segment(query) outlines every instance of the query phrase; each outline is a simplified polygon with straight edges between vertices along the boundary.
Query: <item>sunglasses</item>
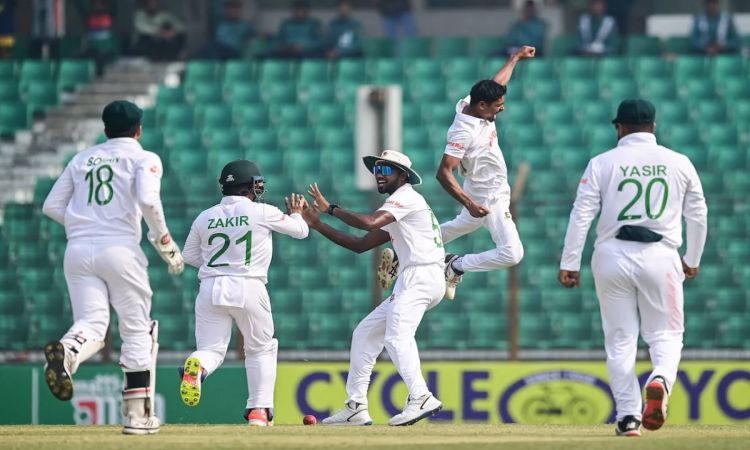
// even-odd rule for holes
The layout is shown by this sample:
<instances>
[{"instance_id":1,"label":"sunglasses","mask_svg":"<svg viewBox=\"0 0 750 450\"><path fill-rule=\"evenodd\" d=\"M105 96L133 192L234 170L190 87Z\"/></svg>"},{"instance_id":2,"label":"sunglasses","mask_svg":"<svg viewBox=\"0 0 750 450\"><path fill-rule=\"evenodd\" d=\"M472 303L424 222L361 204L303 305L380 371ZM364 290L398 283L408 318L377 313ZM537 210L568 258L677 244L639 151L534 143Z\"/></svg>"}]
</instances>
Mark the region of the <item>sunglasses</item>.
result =
<instances>
[{"instance_id":1,"label":"sunglasses","mask_svg":"<svg viewBox=\"0 0 750 450\"><path fill-rule=\"evenodd\" d=\"M375 165L373 168L373 173L375 176L379 175L388 176L392 175L394 172L394 168L390 166L380 165Z\"/></svg>"}]
</instances>

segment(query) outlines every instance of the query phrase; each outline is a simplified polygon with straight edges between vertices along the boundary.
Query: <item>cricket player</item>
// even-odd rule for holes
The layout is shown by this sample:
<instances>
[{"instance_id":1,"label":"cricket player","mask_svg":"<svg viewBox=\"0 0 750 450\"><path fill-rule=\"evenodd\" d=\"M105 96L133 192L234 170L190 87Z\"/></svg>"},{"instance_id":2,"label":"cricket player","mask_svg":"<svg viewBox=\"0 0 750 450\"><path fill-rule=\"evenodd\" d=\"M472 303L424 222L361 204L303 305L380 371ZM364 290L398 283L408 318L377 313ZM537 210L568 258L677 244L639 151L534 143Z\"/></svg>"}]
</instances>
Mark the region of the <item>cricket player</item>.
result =
<instances>
[{"instance_id":1,"label":"cricket player","mask_svg":"<svg viewBox=\"0 0 750 450\"><path fill-rule=\"evenodd\" d=\"M346 386L348 398L343 409L321 422L326 425L372 425L372 420L368 411L367 389L376 359L385 348L409 391L405 409L388 421L391 426L410 425L434 414L442 408L442 403L430 392L422 375L415 334L425 312L439 304L444 294L444 251L438 223L426 200L412 187L421 183L421 178L411 167L411 161L403 153L387 150L379 156L367 156L363 158L364 164L376 177L378 193L390 194L383 206L370 215L355 213L327 201L316 185L312 185L309 192L314 200L314 207L305 207L302 215L311 227L336 244L360 254L391 240L401 262L398 280L391 295L361 321L353 332L350 357L350 365ZM367 231L366 235L358 237L334 229L320 220L319 212L326 212L350 226Z\"/></svg>"},{"instance_id":2,"label":"cricket player","mask_svg":"<svg viewBox=\"0 0 750 450\"><path fill-rule=\"evenodd\" d=\"M639 436L641 422L646 429L657 431L666 421L668 396L675 381L680 360L684 327L683 308L683 280L697 277L707 232L707 209L700 181L695 168L687 157L657 144L655 137L655 108L648 100L624 100L619 106L614 122L619 140L617 147L591 159L581 179L566 235L558 280L567 288L579 286L582 249L591 223L600 212L592 264L592 270L601 312L609 377L617 409L616 435ZM653 370L646 383L646 405L642 412L642 401L635 366L639 331L649 348ZM677 252L682 243L682 217L686 220L686 251L682 260Z\"/></svg>"},{"instance_id":3,"label":"cricket player","mask_svg":"<svg viewBox=\"0 0 750 450\"><path fill-rule=\"evenodd\" d=\"M273 414L278 342L273 338L274 328L269 297L265 287L272 256L272 232L279 232L297 239L305 239L310 231L301 214L304 197L293 194L285 200L289 215L284 214L275 206L258 202L265 190L265 182L258 166L251 161L238 160L229 163L223 168L219 180L224 197L220 203L202 212L193 223L184 247L185 262L199 269L200 288L195 307L195 332L197 349L185 360L180 393L185 405L194 406L200 401L202 380L222 365L231 336L233 320L244 337L245 364L249 394L244 415L250 425L257 426L273 425Z\"/></svg>"},{"instance_id":4,"label":"cricket player","mask_svg":"<svg viewBox=\"0 0 750 450\"><path fill-rule=\"evenodd\" d=\"M535 57L535 47L522 46L491 79L479 81L471 88L470 95L457 102L454 121L447 133L447 143L436 177L445 190L463 206L458 216L440 226L444 244L446 244L483 226L489 231L497 247L478 254L456 255L448 254L445 267L446 299L454 299L456 287L465 272L478 272L494 270L517 265L523 257L523 246L509 210L510 196L506 164L498 142L495 120L498 113L504 110L506 88L518 61ZM396 258L386 249L378 271L378 279L385 289L392 283ZM457 169L464 178L463 188L458 182L454 174Z\"/></svg>"},{"instance_id":5,"label":"cricket player","mask_svg":"<svg viewBox=\"0 0 750 450\"><path fill-rule=\"evenodd\" d=\"M45 379L53 395L62 400L70 400L74 393L72 376L79 366L102 348L108 325L111 304L119 319L119 332L123 342L119 363L125 375L125 388L123 392L124 434L149 434L159 432L160 422L154 410L156 356L158 349L158 324L150 319L152 293L147 274L147 260L139 244L141 239L141 217L145 219L149 229L148 238L167 265L170 273L177 276L184 270L183 259L167 228L160 198L161 162L159 156L143 149L138 141L142 133L140 108L131 102L119 100L106 105L102 114L107 141L79 153L72 159L54 185L43 206L44 214L65 226L68 242L64 257L64 271L72 306L74 324L60 340L45 345Z\"/></svg>"}]
</instances>

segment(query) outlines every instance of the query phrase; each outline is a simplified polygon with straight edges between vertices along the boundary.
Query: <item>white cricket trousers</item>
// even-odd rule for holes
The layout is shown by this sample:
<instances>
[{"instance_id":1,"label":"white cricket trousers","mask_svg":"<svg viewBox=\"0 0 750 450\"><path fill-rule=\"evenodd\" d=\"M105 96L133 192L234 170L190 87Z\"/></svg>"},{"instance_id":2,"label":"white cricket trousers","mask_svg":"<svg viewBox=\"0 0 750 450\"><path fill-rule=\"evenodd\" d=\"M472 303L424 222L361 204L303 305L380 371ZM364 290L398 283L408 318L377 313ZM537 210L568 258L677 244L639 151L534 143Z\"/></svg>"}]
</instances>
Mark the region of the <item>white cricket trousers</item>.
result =
<instances>
[{"instance_id":1,"label":"white cricket trousers","mask_svg":"<svg viewBox=\"0 0 750 450\"><path fill-rule=\"evenodd\" d=\"M150 334L151 324L150 313L152 292L150 288L147 272L148 261L139 245L130 241L101 243L73 240L68 243L64 257L64 272L71 301L74 323L61 340L63 344L80 350L81 346L86 340L103 342L110 320L110 303L117 315L122 342L120 364L127 371L143 371L150 370L152 341Z\"/></svg>"},{"instance_id":2,"label":"white cricket trousers","mask_svg":"<svg viewBox=\"0 0 750 450\"><path fill-rule=\"evenodd\" d=\"M264 283L256 278L225 276L203 278L195 305L195 333L197 350L190 355L196 357L209 375L215 371L223 362L231 336L234 321L243 335L248 392L247 408L273 408L278 345L277 340L273 338L274 328L269 297Z\"/></svg>"},{"instance_id":3,"label":"white cricket trousers","mask_svg":"<svg viewBox=\"0 0 750 450\"><path fill-rule=\"evenodd\" d=\"M429 392L422 373L415 334L425 312L438 304L445 293L444 268L442 264L405 267L399 276L391 296L387 298L358 324L353 333L350 354L350 366L346 386L349 399L358 403L367 404L367 392L373 367L377 358L385 347L398 372L404 381L412 398L417 398Z\"/></svg>"},{"instance_id":4,"label":"white cricket trousers","mask_svg":"<svg viewBox=\"0 0 750 450\"><path fill-rule=\"evenodd\" d=\"M642 399L635 368L638 336L639 332L648 346L653 369L648 381L657 376L664 377L669 393L676 378L681 355L684 326L683 305L683 287L684 275L678 251L660 243L642 243L611 239L596 246L592 258L592 270L601 312L609 378L616 405L618 421L629 414L641 419Z\"/></svg>"},{"instance_id":5,"label":"white cricket trousers","mask_svg":"<svg viewBox=\"0 0 750 450\"><path fill-rule=\"evenodd\" d=\"M509 210L509 200L500 199L484 206L489 209L489 214L481 218L472 217L466 208L462 208L458 216L451 220L440 225L443 243L446 244L466 234L471 233L484 226L489 232L495 244L496 248L477 254L466 254L461 257L461 269L466 272L481 272L510 267L517 265L522 260L524 253L523 247L516 227Z\"/></svg>"}]
</instances>

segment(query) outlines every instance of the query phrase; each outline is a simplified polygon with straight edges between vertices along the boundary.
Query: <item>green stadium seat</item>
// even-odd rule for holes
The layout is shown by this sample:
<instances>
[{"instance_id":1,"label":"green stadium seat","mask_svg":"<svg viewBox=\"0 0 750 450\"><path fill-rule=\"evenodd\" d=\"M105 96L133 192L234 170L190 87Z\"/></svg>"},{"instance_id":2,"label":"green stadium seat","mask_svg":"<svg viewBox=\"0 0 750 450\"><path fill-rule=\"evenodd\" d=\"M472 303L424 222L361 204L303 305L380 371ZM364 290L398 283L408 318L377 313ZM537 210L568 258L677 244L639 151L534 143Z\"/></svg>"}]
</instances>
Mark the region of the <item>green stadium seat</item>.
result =
<instances>
[{"instance_id":1,"label":"green stadium seat","mask_svg":"<svg viewBox=\"0 0 750 450\"><path fill-rule=\"evenodd\" d=\"M292 79L294 67L294 63L286 60L265 60L260 64L259 77L258 77L261 84L281 82L293 80Z\"/></svg>"},{"instance_id":2,"label":"green stadium seat","mask_svg":"<svg viewBox=\"0 0 750 450\"><path fill-rule=\"evenodd\" d=\"M726 107L723 101L719 100L712 100L706 99L695 105L690 111L693 115L693 119L696 121L707 122L722 122L726 117Z\"/></svg>"},{"instance_id":3,"label":"green stadium seat","mask_svg":"<svg viewBox=\"0 0 750 450\"><path fill-rule=\"evenodd\" d=\"M336 147L340 148L342 147L353 148L354 140L352 130L348 129L344 129L330 128L332 129L321 130L320 140L324 147Z\"/></svg>"},{"instance_id":4,"label":"green stadium seat","mask_svg":"<svg viewBox=\"0 0 750 450\"><path fill-rule=\"evenodd\" d=\"M425 315L424 323L420 326L427 326L429 329L428 333L429 339L425 342L420 343L428 348L439 349L463 349L467 347L466 320L460 316L443 316L430 312ZM443 307L441 304L438 308Z\"/></svg>"},{"instance_id":5,"label":"green stadium seat","mask_svg":"<svg viewBox=\"0 0 750 450\"><path fill-rule=\"evenodd\" d=\"M576 147L566 147L554 146L550 152L550 159L553 166L565 171L575 171L575 173L582 173L586 167L590 158L589 153Z\"/></svg>"},{"instance_id":6,"label":"green stadium seat","mask_svg":"<svg viewBox=\"0 0 750 450\"><path fill-rule=\"evenodd\" d=\"M281 146L287 150L287 154L296 151L301 148L308 150L315 149L317 148L316 137L316 130L313 128L298 128L294 126L281 129L279 140Z\"/></svg>"},{"instance_id":7,"label":"green stadium seat","mask_svg":"<svg viewBox=\"0 0 750 450\"><path fill-rule=\"evenodd\" d=\"M653 78L641 82L639 88L639 93L640 97L649 99L652 102L657 104L662 101L669 101L677 98L677 89L674 80L671 78Z\"/></svg>"},{"instance_id":8,"label":"green stadium seat","mask_svg":"<svg viewBox=\"0 0 750 450\"><path fill-rule=\"evenodd\" d=\"M518 66L521 77L525 80L533 80L534 83L538 80L549 80L557 77L557 71L555 65L555 61L551 59L533 59L526 62L529 64L520 65Z\"/></svg>"},{"instance_id":9,"label":"green stadium seat","mask_svg":"<svg viewBox=\"0 0 750 450\"><path fill-rule=\"evenodd\" d=\"M631 70L627 59L622 57L606 57L599 60L597 74L600 84L617 79L627 79L631 77Z\"/></svg>"},{"instance_id":10,"label":"green stadium seat","mask_svg":"<svg viewBox=\"0 0 750 450\"><path fill-rule=\"evenodd\" d=\"M664 43L664 52L669 55L676 54L687 54L691 53L692 49L692 45L689 37L677 36L673 36L667 38Z\"/></svg>"},{"instance_id":11,"label":"green stadium seat","mask_svg":"<svg viewBox=\"0 0 750 450\"><path fill-rule=\"evenodd\" d=\"M205 170L207 163L207 153L201 148L195 148L183 147L179 151L171 152L170 157L171 166L174 172L178 175L188 173L194 173ZM162 197L166 192L162 189ZM181 192L178 198L182 199L182 194ZM164 187L164 182L161 183Z\"/></svg>"},{"instance_id":12,"label":"green stadium seat","mask_svg":"<svg viewBox=\"0 0 750 450\"><path fill-rule=\"evenodd\" d=\"M269 114L267 108L262 103L249 103L247 104L237 104L234 108L234 114L236 122L240 127L248 127L251 129L266 127L269 123Z\"/></svg>"},{"instance_id":13,"label":"green stadium seat","mask_svg":"<svg viewBox=\"0 0 750 450\"><path fill-rule=\"evenodd\" d=\"M242 106L260 102L261 100L260 86L256 83L251 82L243 83L237 83L230 85L225 85L224 91L226 100L233 105Z\"/></svg>"},{"instance_id":14,"label":"green stadium seat","mask_svg":"<svg viewBox=\"0 0 750 450\"><path fill-rule=\"evenodd\" d=\"M583 144L583 137L580 129L576 128L565 128L558 125L560 124L545 124L544 138L548 144L560 146L579 146Z\"/></svg>"},{"instance_id":15,"label":"green stadium seat","mask_svg":"<svg viewBox=\"0 0 750 450\"><path fill-rule=\"evenodd\" d=\"M143 132L143 133L139 141L140 145L146 150L151 151L157 153L161 153L164 147L164 140L163 135L159 132L155 130L147 130Z\"/></svg>"},{"instance_id":16,"label":"green stadium seat","mask_svg":"<svg viewBox=\"0 0 750 450\"><path fill-rule=\"evenodd\" d=\"M241 146L241 141L239 133L237 130L232 129L218 128L218 127L204 133L204 146L209 149L216 148L229 148Z\"/></svg>"},{"instance_id":17,"label":"green stadium seat","mask_svg":"<svg viewBox=\"0 0 750 450\"><path fill-rule=\"evenodd\" d=\"M719 83L717 83L717 92L726 100L733 102L739 100L746 100L750 99L750 82L746 76L726 78Z\"/></svg>"},{"instance_id":18,"label":"green stadium seat","mask_svg":"<svg viewBox=\"0 0 750 450\"><path fill-rule=\"evenodd\" d=\"M290 103L297 98L297 88L296 83L279 81L279 82L262 86L260 94L262 99L266 105L278 105Z\"/></svg>"},{"instance_id":19,"label":"green stadium seat","mask_svg":"<svg viewBox=\"0 0 750 450\"><path fill-rule=\"evenodd\" d=\"M256 78L257 65L255 61L239 60L229 60L224 64L223 84L228 88L236 84L246 84Z\"/></svg>"},{"instance_id":20,"label":"green stadium seat","mask_svg":"<svg viewBox=\"0 0 750 450\"><path fill-rule=\"evenodd\" d=\"M469 48L470 42L468 38L460 37L440 37L435 39L434 48L434 56L440 58L450 58L468 56L469 54Z\"/></svg>"},{"instance_id":21,"label":"green stadium seat","mask_svg":"<svg viewBox=\"0 0 750 450\"><path fill-rule=\"evenodd\" d=\"M406 37L396 42L397 50L397 56L404 59L423 58L431 56L432 38L426 37Z\"/></svg>"},{"instance_id":22,"label":"green stadium seat","mask_svg":"<svg viewBox=\"0 0 750 450\"><path fill-rule=\"evenodd\" d=\"M687 104L680 100L672 100L670 101L663 101L658 103L657 106L656 119L658 123L663 124L667 127L684 124L690 121L689 108Z\"/></svg>"},{"instance_id":23,"label":"green stadium seat","mask_svg":"<svg viewBox=\"0 0 750 450\"><path fill-rule=\"evenodd\" d=\"M561 99L561 89L560 82L556 79L540 79L532 82L528 81L524 83L523 88L524 96L529 100L540 105L551 101L556 101Z\"/></svg>"},{"instance_id":24,"label":"green stadium seat","mask_svg":"<svg viewBox=\"0 0 750 450\"><path fill-rule=\"evenodd\" d=\"M446 80L458 80L467 82L470 85L483 78L483 74L479 71L480 65L479 61L477 58L465 56L445 59L442 62L442 72Z\"/></svg>"},{"instance_id":25,"label":"green stadium seat","mask_svg":"<svg viewBox=\"0 0 750 450\"><path fill-rule=\"evenodd\" d=\"M273 152L279 148L278 138L275 130L267 129L259 129L255 126L251 126L247 133L243 138L251 151Z\"/></svg>"},{"instance_id":26,"label":"green stadium seat","mask_svg":"<svg viewBox=\"0 0 750 450\"><path fill-rule=\"evenodd\" d=\"M599 97L599 89L597 83L589 79L570 79L563 84L563 90L562 92L563 96L573 101L584 103L585 102L596 101Z\"/></svg>"},{"instance_id":27,"label":"green stadium seat","mask_svg":"<svg viewBox=\"0 0 750 450\"><path fill-rule=\"evenodd\" d=\"M285 349L306 349L308 337L308 321L306 316L289 314L275 315L275 331L274 336L278 339L280 348Z\"/></svg>"},{"instance_id":28,"label":"green stadium seat","mask_svg":"<svg viewBox=\"0 0 750 450\"><path fill-rule=\"evenodd\" d=\"M625 46L625 50L628 55L636 56L653 55L661 55L662 51L661 41L658 37L643 35L630 35L626 37Z\"/></svg>"},{"instance_id":29,"label":"green stadium seat","mask_svg":"<svg viewBox=\"0 0 750 450\"><path fill-rule=\"evenodd\" d=\"M706 125L701 129L702 133L703 141L709 144L715 145L734 146L738 144L738 129L734 124L718 123L711 123Z\"/></svg>"},{"instance_id":30,"label":"green stadium seat","mask_svg":"<svg viewBox=\"0 0 750 450\"><path fill-rule=\"evenodd\" d=\"M49 108L58 104L59 100L59 96L56 84L53 82L32 82L28 84L25 96L25 100L29 111L33 114L38 112L42 112Z\"/></svg>"},{"instance_id":31,"label":"green stadium seat","mask_svg":"<svg viewBox=\"0 0 750 450\"><path fill-rule=\"evenodd\" d=\"M699 144L695 144L691 145L686 144L680 146L677 151L687 156L691 161L695 167L699 169L703 169L707 167L708 157L708 153L703 145Z\"/></svg>"},{"instance_id":32,"label":"green stadium seat","mask_svg":"<svg viewBox=\"0 0 750 450\"><path fill-rule=\"evenodd\" d=\"M444 101L446 88L444 82L441 80L427 79L415 82L410 86L409 93L412 101L420 103Z\"/></svg>"},{"instance_id":33,"label":"green stadium seat","mask_svg":"<svg viewBox=\"0 0 750 450\"><path fill-rule=\"evenodd\" d=\"M95 69L93 61L87 60L62 60L60 63L57 83L60 90L71 91L75 90L78 86L86 84L94 78L95 74Z\"/></svg>"},{"instance_id":34,"label":"green stadium seat","mask_svg":"<svg viewBox=\"0 0 750 450\"><path fill-rule=\"evenodd\" d=\"M616 108L612 106L611 102L601 100L599 101L588 101L583 103L579 109L579 122L585 125L599 122L615 116Z\"/></svg>"},{"instance_id":35,"label":"green stadium seat","mask_svg":"<svg viewBox=\"0 0 750 450\"><path fill-rule=\"evenodd\" d=\"M184 90L180 87L170 87L162 85L158 89L155 101L156 101L156 107L160 109L174 105L179 105L185 102Z\"/></svg>"},{"instance_id":36,"label":"green stadium seat","mask_svg":"<svg viewBox=\"0 0 750 450\"><path fill-rule=\"evenodd\" d=\"M645 56L643 57L637 57L632 59L632 63L635 75L641 81L645 81L649 79L671 77L672 73L672 66L669 61L659 56Z\"/></svg>"},{"instance_id":37,"label":"green stadium seat","mask_svg":"<svg viewBox=\"0 0 750 450\"><path fill-rule=\"evenodd\" d=\"M572 106L569 103L561 101L551 102L545 104L543 108L537 108L536 113L537 119L539 123L556 123L561 125L569 121L574 115Z\"/></svg>"},{"instance_id":38,"label":"green stadium seat","mask_svg":"<svg viewBox=\"0 0 750 450\"><path fill-rule=\"evenodd\" d=\"M348 321L345 321L337 315L315 314L310 316L308 337L306 342L310 348L325 348L343 350L348 348L351 334L351 330Z\"/></svg>"},{"instance_id":39,"label":"green stadium seat","mask_svg":"<svg viewBox=\"0 0 750 450\"><path fill-rule=\"evenodd\" d=\"M747 348L747 346L750 341L750 334L747 329L747 323L750 316L746 313L744 316L728 317L724 323L723 322L719 328L719 335L717 341L718 346L724 348L730 348L734 349Z\"/></svg>"},{"instance_id":40,"label":"green stadium seat","mask_svg":"<svg viewBox=\"0 0 750 450\"><path fill-rule=\"evenodd\" d=\"M576 54L579 46L579 37L575 34L568 34L566 35L562 35L556 36L552 42L550 56L557 57L562 57Z\"/></svg>"},{"instance_id":41,"label":"green stadium seat","mask_svg":"<svg viewBox=\"0 0 750 450\"><path fill-rule=\"evenodd\" d=\"M691 79L703 79L708 73L708 69L707 58L700 56L693 56L681 55L673 61L673 71L675 79L678 84Z\"/></svg>"},{"instance_id":42,"label":"green stadium seat","mask_svg":"<svg viewBox=\"0 0 750 450\"><path fill-rule=\"evenodd\" d=\"M378 84L398 84L402 83L404 79L403 70L403 64L402 60L394 59L371 60L368 64L371 82Z\"/></svg>"},{"instance_id":43,"label":"green stadium seat","mask_svg":"<svg viewBox=\"0 0 750 450\"><path fill-rule=\"evenodd\" d=\"M493 36L489 37L476 37L472 39L471 52L474 56L485 58L490 57L495 57L504 54L508 44L507 38L504 36ZM493 70L497 71L501 66L498 66Z\"/></svg>"},{"instance_id":44,"label":"green stadium seat","mask_svg":"<svg viewBox=\"0 0 750 450\"><path fill-rule=\"evenodd\" d=\"M219 80L222 65L218 62L209 60L192 60L187 63L185 75L184 84L189 90L192 85L204 83L212 83Z\"/></svg>"},{"instance_id":45,"label":"green stadium seat","mask_svg":"<svg viewBox=\"0 0 750 450\"><path fill-rule=\"evenodd\" d=\"M10 60L6 59L4 60L0 60L0 79L4 80L8 80L8 81L16 79L17 75L17 69L15 61Z\"/></svg>"},{"instance_id":46,"label":"green stadium seat","mask_svg":"<svg viewBox=\"0 0 750 450\"><path fill-rule=\"evenodd\" d=\"M528 313L520 315L519 332L519 346L522 348L549 348L549 340L552 338L549 318L543 314L534 314Z\"/></svg>"},{"instance_id":47,"label":"green stadium seat","mask_svg":"<svg viewBox=\"0 0 750 450\"><path fill-rule=\"evenodd\" d=\"M712 168L720 172L743 168L747 168L749 163L747 153L743 152L735 145L715 145L711 144L709 152L712 160Z\"/></svg>"},{"instance_id":48,"label":"green stadium seat","mask_svg":"<svg viewBox=\"0 0 750 450\"><path fill-rule=\"evenodd\" d=\"M304 86L300 86L298 90L298 100L300 104L307 104L314 105L322 103L336 102L336 92L334 86L328 82L324 82L322 83L311 83Z\"/></svg>"},{"instance_id":49,"label":"green stadium seat","mask_svg":"<svg viewBox=\"0 0 750 450\"><path fill-rule=\"evenodd\" d=\"M330 67L328 61L316 60L303 60L299 65L298 81L302 83L320 82L329 80L330 75Z\"/></svg>"},{"instance_id":50,"label":"green stadium seat","mask_svg":"<svg viewBox=\"0 0 750 450\"><path fill-rule=\"evenodd\" d=\"M709 78L695 79L691 78L683 81L677 81L678 91L679 96L685 101L691 101L696 98L707 99L713 99L716 95L716 90L714 85Z\"/></svg>"},{"instance_id":51,"label":"green stadium seat","mask_svg":"<svg viewBox=\"0 0 750 450\"><path fill-rule=\"evenodd\" d=\"M566 84L570 82L570 80L577 79L586 79L594 77L594 62L588 58L562 58L557 64L557 69L561 78L569 79Z\"/></svg>"},{"instance_id":52,"label":"green stadium seat","mask_svg":"<svg viewBox=\"0 0 750 450\"><path fill-rule=\"evenodd\" d=\"M604 80L600 79L600 91L602 98L607 99L613 102L618 103L624 99L635 98L638 96L638 87L636 82L631 78Z\"/></svg>"},{"instance_id":53,"label":"green stadium seat","mask_svg":"<svg viewBox=\"0 0 750 450\"><path fill-rule=\"evenodd\" d=\"M306 127L308 123L307 110L296 105L282 105L279 110L277 115L274 118L277 126L286 127L290 126L297 127Z\"/></svg>"},{"instance_id":54,"label":"green stadium seat","mask_svg":"<svg viewBox=\"0 0 750 450\"><path fill-rule=\"evenodd\" d=\"M232 111L230 106L221 104L211 104L206 106L203 110L201 120L200 118L201 125L204 129L209 128L215 129L220 128L226 128L232 125Z\"/></svg>"},{"instance_id":55,"label":"green stadium seat","mask_svg":"<svg viewBox=\"0 0 750 450\"><path fill-rule=\"evenodd\" d=\"M309 105L308 113L309 119L311 124L317 127L341 127L346 124L346 120L344 108L340 105L336 103L317 103Z\"/></svg>"},{"instance_id":56,"label":"green stadium seat","mask_svg":"<svg viewBox=\"0 0 750 450\"><path fill-rule=\"evenodd\" d=\"M337 64L336 79L340 81L360 82L364 82L366 78L365 64L363 64L361 60L353 59L343 59Z\"/></svg>"},{"instance_id":57,"label":"green stadium seat","mask_svg":"<svg viewBox=\"0 0 750 450\"><path fill-rule=\"evenodd\" d=\"M371 37L369 38L365 38L363 42L363 47L364 53L367 58L389 58L394 56L393 41L387 38L377 38Z\"/></svg>"},{"instance_id":58,"label":"green stadium seat","mask_svg":"<svg viewBox=\"0 0 750 450\"><path fill-rule=\"evenodd\" d=\"M212 180L215 175L220 173L222 168L229 162L241 159L245 159L245 151L240 148L226 148L224 149L211 149L207 156L208 168L208 174L210 174ZM195 181L199 182L204 181L199 178Z\"/></svg>"},{"instance_id":59,"label":"green stadium seat","mask_svg":"<svg viewBox=\"0 0 750 450\"><path fill-rule=\"evenodd\" d=\"M13 103L19 101L19 91L18 83L14 80L10 78L5 79L0 79L0 104L5 103Z\"/></svg>"},{"instance_id":60,"label":"green stadium seat","mask_svg":"<svg viewBox=\"0 0 750 450\"><path fill-rule=\"evenodd\" d=\"M193 109L185 106L171 106L166 111L163 128L168 132L191 129L194 123L194 113Z\"/></svg>"},{"instance_id":61,"label":"green stadium seat","mask_svg":"<svg viewBox=\"0 0 750 450\"><path fill-rule=\"evenodd\" d=\"M443 61L438 59L430 58L420 58L405 63L404 70L411 82L418 83L428 81L440 80L443 66Z\"/></svg>"},{"instance_id":62,"label":"green stadium seat","mask_svg":"<svg viewBox=\"0 0 750 450\"><path fill-rule=\"evenodd\" d=\"M31 82L54 82L54 62L47 60L24 60L21 65L19 75L19 85L21 92L25 92Z\"/></svg>"},{"instance_id":63,"label":"green stadium seat","mask_svg":"<svg viewBox=\"0 0 750 450\"><path fill-rule=\"evenodd\" d=\"M718 82L722 82L726 78L743 77L747 77L747 64L744 58L740 55L721 55L712 58L710 65L712 77Z\"/></svg>"},{"instance_id":64,"label":"green stadium seat","mask_svg":"<svg viewBox=\"0 0 750 450\"><path fill-rule=\"evenodd\" d=\"M187 98L189 102L195 104L196 107L211 104L222 103L224 100L224 95L222 86L215 82L197 82L191 86L193 87L188 93Z\"/></svg>"}]
</instances>

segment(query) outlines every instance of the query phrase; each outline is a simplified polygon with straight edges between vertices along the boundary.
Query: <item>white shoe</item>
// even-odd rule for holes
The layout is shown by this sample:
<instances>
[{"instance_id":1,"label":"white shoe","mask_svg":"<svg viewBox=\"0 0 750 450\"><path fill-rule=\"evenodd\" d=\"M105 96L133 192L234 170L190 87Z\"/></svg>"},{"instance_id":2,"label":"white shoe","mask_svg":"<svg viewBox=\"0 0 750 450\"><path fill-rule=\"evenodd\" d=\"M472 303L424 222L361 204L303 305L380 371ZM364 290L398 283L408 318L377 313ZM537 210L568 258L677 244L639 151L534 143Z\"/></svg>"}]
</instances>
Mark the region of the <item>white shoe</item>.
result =
<instances>
[{"instance_id":1,"label":"white shoe","mask_svg":"<svg viewBox=\"0 0 750 450\"><path fill-rule=\"evenodd\" d=\"M381 260L376 273L377 279L382 289L389 289L393 284L397 277L399 265L399 262L393 250L389 248L382 251Z\"/></svg>"},{"instance_id":2,"label":"white shoe","mask_svg":"<svg viewBox=\"0 0 750 450\"><path fill-rule=\"evenodd\" d=\"M460 256L451 254L446 254L445 263L445 271L446 289L445 298L452 301L455 297L455 293L457 285L462 281L462 273L458 274L452 265Z\"/></svg>"},{"instance_id":3,"label":"white shoe","mask_svg":"<svg viewBox=\"0 0 750 450\"><path fill-rule=\"evenodd\" d=\"M147 434L154 434L159 432L161 423L158 417L154 416L146 417L147 418L128 416L125 419L125 423L122 432L124 434L142 435Z\"/></svg>"},{"instance_id":4,"label":"white shoe","mask_svg":"<svg viewBox=\"0 0 750 450\"><path fill-rule=\"evenodd\" d=\"M366 404L358 404L352 401L347 401L344 408L340 410L333 415L322 420L322 425L343 426L368 426L373 424L372 419L369 414Z\"/></svg>"},{"instance_id":5,"label":"white shoe","mask_svg":"<svg viewBox=\"0 0 750 450\"><path fill-rule=\"evenodd\" d=\"M44 369L45 373L45 380L52 394L60 400L66 401L71 399L73 395L73 384L71 367L74 365L75 355L69 350L59 341L53 341L46 344L44 348L44 354L46 361Z\"/></svg>"},{"instance_id":6,"label":"white shoe","mask_svg":"<svg viewBox=\"0 0 750 450\"><path fill-rule=\"evenodd\" d=\"M431 394L429 393L413 400L410 396L407 400L406 406L403 412L389 419L389 426L404 426L411 425L425 418L430 417L442 409L443 404Z\"/></svg>"}]
</instances>

